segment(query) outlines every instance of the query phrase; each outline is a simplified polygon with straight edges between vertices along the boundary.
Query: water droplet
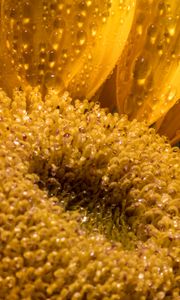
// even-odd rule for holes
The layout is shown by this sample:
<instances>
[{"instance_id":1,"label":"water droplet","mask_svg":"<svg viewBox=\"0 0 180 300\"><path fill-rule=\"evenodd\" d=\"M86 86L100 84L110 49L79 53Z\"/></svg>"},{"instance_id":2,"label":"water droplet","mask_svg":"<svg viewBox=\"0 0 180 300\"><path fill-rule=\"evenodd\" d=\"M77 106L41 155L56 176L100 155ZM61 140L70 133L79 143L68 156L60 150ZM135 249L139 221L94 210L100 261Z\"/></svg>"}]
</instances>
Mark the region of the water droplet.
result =
<instances>
[{"instance_id":1,"label":"water droplet","mask_svg":"<svg viewBox=\"0 0 180 300\"><path fill-rule=\"evenodd\" d=\"M171 37L174 36L176 28L176 24L175 20L171 17L168 18L167 26L167 30L169 34Z\"/></svg>"},{"instance_id":2,"label":"water droplet","mask_svg":"<svg viewBox=\"0 0 180 300\"><path fill-rule=\"evenodd\" d=\"M83 1L78 5L79 7L81 16L86 17L87 15L87 9L86 5L84 1Z\"/></svg>"},{"instance_id":3,"label":"water droplet","mask_svg":"<svg viewBox=\"0 0 180 300\"><path fill-rule=\"evenodd\" d=\"M91 26L91 33L92 37L95 37L97 33L97 27L95 23L94 22Z\"/></svg>"},{"instance_id":4,"label":"water droplet","mask_svg":"<svg viewBox=\"0 0 180 300\"><path fill-rule=\"evenodd\" d=\"M82 46L86 43L86 33L82 30L80 31L78 31L77 36L78 43L81 47Z\"/></svg>"},{"instance_id":5,"label":"water droplet","mask_svg":"<svg viewBox=\"0 0 180 300\"><path fill-rule=\"evenodd\" d=\"M165 5L166 4L162 1L161 0L158 6L159 12L160 17L161 16L165 13L165 8L166 10Z\"/></svg>"},{"instance_id":6,"label":"water droplet","mask_svg":"<svg viewBox=\"0 0 180 300\"><path fill-rule=\"evenodd\" d=\"M140 56L136 59L134 69L134 77L137 82L137 84L141 86L144 85L147 78L150 73L151 70L150 65L148 59L144 56Z\"/></svg>"},{"instance_id":7,"label":"water droplet","mask_svg":"<svg viewBox=\"0 0 180 300\"><path fill-rule=\"evenodd\" d=\"M162 56L163 54L163 45L161 44L160 43L157 47L158 52L159 56Z\"/></svg>"},{"instance_id":8,"label":"water droplet","mask_svg":"<svg viewBox=\"0 0 180 300\"><path fill-rule=\"evenodd\" d=\"M155 25L153 24L151 24L148 29L147 33L149 37L150 41L150 43L154 45L156 41L157 37L157 29Z\"/></svg>"},{"instance_id":9,"label":"water droplet","mask_svg":"<svg viewBox=\"0 0 180 300\"><path fill-rule=\"evenodd\" d=\"M137 20L136 30L138 34L138 35L142 35L144 26L143 26L145 18L145 15L142 13L140 13Z\"/></svg>"},{"instance_id":10,"label":"water droplet","mask_svg":"<svg viewBox=\"0 0 180 300\"><path fill-rule=\"evenodd\" d=\"M56 59L56 51L52 50L49 52L49 62L55 61Z\"/></svg>"},{"instance_id":11,"label":"water droplet","mask_svg":"<svg viewBox=\"0 0 180 300\"><path fill-rule=\"evenodd\" d=\"M68 54L67 49L63 49L62 51L62 55L63 59L67 59L68 58Z\"/></svg>"},{"instance_id":12,"label":"water droplet","mask_svg":"<svg viewBox=\"0 0 180 300\"><path fill-rule=\"evenodd\" d=\"M66 10L67 15L70 15L71 11L71 6L69 5L67 5Z\"/></svg>"},{"instance_id":13,"label":"water droplet","mask_svg":"<svg viewBox=\"0 0 180 300\"><path fill-rule=\"evenodd\" d=\"M76 16L77 24L78 28L82 28L84 24L84 17L80 16L82 15L78 15Z\"/></svg>"}]
</instances>

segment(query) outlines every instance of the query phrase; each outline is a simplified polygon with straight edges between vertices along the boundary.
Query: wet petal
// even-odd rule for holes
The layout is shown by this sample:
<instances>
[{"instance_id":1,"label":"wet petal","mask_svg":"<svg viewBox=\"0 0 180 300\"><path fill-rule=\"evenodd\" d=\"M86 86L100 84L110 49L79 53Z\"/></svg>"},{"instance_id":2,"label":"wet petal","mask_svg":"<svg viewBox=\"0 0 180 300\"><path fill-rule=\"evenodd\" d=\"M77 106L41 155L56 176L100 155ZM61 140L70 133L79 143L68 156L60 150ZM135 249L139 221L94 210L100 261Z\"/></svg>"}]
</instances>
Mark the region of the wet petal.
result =
<instances>
[{"instance_id":1,"label":"wet petal","mask_svg":"<svg viewBox=\"0 0 180 300\"><path fill-rule=\"evenodd\" d=\"M137 3L137 7L134 21L128 41L127 45L124 50L118 65L117 84L117 99L119 111L127 113L131 119L136 118L139 120L147 120L150 125L154 122L172 107L180 96L180 66L179 62L180 46L180 11L179 0L168 1L156 0L143 1L139 0Z\"/></svg>"},{"instance_id":2,"label":"wet petal","mask_svg":"<svg viewBox=\"0 0 180 300\"><path fill-rule=\"evenodd\" d=\"M100 30L96 38L96 42L88 48L84 58L84 64L81 70L75 78L75 82L71 84L71 90L75 96L82 97L85 95L89 98L91 98L102 84L110 73L115 65L123 49L131 27L135 8L135 1L128 1L112 1L112 4L107 13L107 19L104 20L106 24L98 26ZM99 17L96 22L103 23L103 18ZM91 60L88 61L89 52L90 54Z\"/></svg>"},{"instance_id":3,"label":"wet petal","mask_svg":"<svg viewBox=\"0 0 180 300\"><path fill-rule=\"evenodd\" d=\"M73 96L86 96L91 97L106 78L113 68L123 48L130 29L134 12L134 1L130 0L118 1L120 0L76 1L31 0L1 0L1 34L0 41L1 45L0 56L0 67L4 73L0 80L1 85L10 91L13 85L34 86L38 85L42 87L44 91L49 88L54 87L60 90L69 89ZM8 82L3 79L8 77Z\"/></svg>"}]
</instances>

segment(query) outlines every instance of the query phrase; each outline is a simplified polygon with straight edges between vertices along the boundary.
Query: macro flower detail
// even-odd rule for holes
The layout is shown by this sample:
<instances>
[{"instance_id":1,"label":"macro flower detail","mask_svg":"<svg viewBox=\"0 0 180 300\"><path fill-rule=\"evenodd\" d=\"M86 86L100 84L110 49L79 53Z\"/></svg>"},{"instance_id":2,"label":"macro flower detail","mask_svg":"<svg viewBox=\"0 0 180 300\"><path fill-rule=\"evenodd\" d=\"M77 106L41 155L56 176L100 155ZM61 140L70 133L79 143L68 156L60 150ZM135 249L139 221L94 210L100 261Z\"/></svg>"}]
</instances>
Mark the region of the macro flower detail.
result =
<instances>
[{"instance_id":1,"label":"macro flower detail","mask_svg":"<svg viewBox=\"0 0 180 300\"><path fill-rule=\"evenodd\" d=\"M45 0L31 1L11 1L1 1L1 67L8 78L8 82L2 76L1 80L8 91L13 89L14 85L21 85L24 89L27 85L34 86L40 85L44 93L49 88L58 88L59 91L69 90L74 97L91 97L100 86L112 70L122 51L131 27L132 22L135 9L135 1L129 0L119 1L115 0L97 1L49 1Z\"/></svg>"},{"instance_id":2,"label":"macro flower detail","mask_svg":"<svg viewBox=\"0 0 180 300\"><path fill-rule=\"evenodd\" d=\"M161 118L167 119L165 116L168 112L178 101L180 97L180 67L179 63L180 53L180 9L178 1L137 1L133 22L129 36L122 54L121 54L117 65L111 77L105 83L99 96L102 101L104 106L108 106L112 109L117 109L120 114L126 113L131 121L134 117L141 121L146 120L148 125L152 125ZM171 139L173 134L172 143L176 143L179 139L179 135L175 134L179 125L180 113L180 109L177 104L172 113L176 115L176 120L170 126L169 121L163 125L164 129L158 132L163 133ZM109 99L109 94L111 94L111 99ZM159 127L155 125L156 130ZM168 134L171 130L171 135Z\"/></svg>"},{"instance_id":3,"label":"macro flower detail","mask_svg":"<svg viewBox=\"0 0 180 300\"><path fill-rule=\"evenodd\" d=\"M177 0L136 0L75 0L0 0L0 198L0 300L178 300L180 295L180 147L172 147L168 141L176 145L180 139L179 66L179 6Z\"/></svg>"},{"instance_id":4,"label":"macro flower detail","mask_svg":"<svg viewBox=\"0 0 180 300\"><path fill-rule=\"evenodd\" d=\"M180 97L180 86L179 82L180 74L180 66L179 62L180 56L180 10L179 1L160 1L138 1L134 21L128 41L120 60L117 70L117 102L120 112L129 114L130 119L135 117L139 120L147 120L149 126L156 121L172 107Z\"/></svg>"},{"instance_id":5,"label":"macro flower detail","mask_svg":"<svg viewBox=\"0 0 180 300\"><path fill-rule=\"evenodd\" d=\"M161 137L155 134L155 129L150 129L143 123L128 120L126 116L122 117L108 113L97 104L87 100L81 101L77 100L73 102L66 92L61 98L54 90L50 92L44 97L35 89L26 97L25 93L16 91L12 98L8 98L4 92L0 91L0 109L1 113L0 130L0 248L0 299L6 300L35 299L65 300L72 299L115 299L119 300L168 299L177 300L179 296L179 231L180 225L179 210L180 188L180 150L172 147Z\"/></svg>"}]
</instances>

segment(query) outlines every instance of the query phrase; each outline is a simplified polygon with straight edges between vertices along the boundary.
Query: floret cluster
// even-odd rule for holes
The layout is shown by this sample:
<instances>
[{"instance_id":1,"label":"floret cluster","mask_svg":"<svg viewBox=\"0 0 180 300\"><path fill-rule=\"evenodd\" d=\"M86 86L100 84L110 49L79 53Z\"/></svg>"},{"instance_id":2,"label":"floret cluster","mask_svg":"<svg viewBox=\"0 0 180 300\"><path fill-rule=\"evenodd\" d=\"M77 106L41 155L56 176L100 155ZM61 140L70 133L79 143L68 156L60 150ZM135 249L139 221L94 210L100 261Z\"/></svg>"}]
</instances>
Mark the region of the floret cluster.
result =
<instances>
[{"instance_id":1,"label":"floret cluster","mask_svg":"<svg viewBox=\"0 0 180 300\"><path fill-rule=\"evenodd\" d=\"M171 148L166 139L157 135L153 129L149 129L146 124L135 121L129 122L126 117L108 113L105 109L100 108L98 103L89 102L88 100L72 102L67 93L60 97L56 91L50 90L44 101L38 90L34 89L29 94L16 90L10 99L1 89L0 94L0 294L0 300L90 300L95 299L102 300L178 300L180 291L180 214L180 152L178 148Z\"/></svg>"}]
</instances>

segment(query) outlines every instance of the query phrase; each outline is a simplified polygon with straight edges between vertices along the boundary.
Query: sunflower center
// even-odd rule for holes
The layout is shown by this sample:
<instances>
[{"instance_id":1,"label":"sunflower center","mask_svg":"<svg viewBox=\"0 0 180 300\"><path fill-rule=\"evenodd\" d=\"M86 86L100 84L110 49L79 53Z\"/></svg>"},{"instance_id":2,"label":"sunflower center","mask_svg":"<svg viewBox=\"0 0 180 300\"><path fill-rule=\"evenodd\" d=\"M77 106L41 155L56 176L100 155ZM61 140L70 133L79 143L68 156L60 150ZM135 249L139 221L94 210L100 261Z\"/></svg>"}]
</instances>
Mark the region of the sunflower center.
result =
<instances>
[{"instance_id":1,"label":"sunflower center","mask_svg":"<svg viewBox=\"0 0 180 300\"><path fill-rule=\"evenodd\" d=\"M136 243L135 243L138 239L128 223L128 218L131 217L131 213L126 214L127 207L126 198L123 199L123 191L117 195L114 191L113 187L103 189L102 184L106 179L105 177L101 178L98 178L97 173L92 181L87 179L86 172L87 170L91 175L92 169L84 170L82 174L80 170L76 170L69 167L62 168L63 163L58 165L53 164L50 166L48 161L44 160L40 157L36 157L31 165L31 172L38 174L39 179L37 183L40 188L48 193L49 197L55 197L55 201L67 211L76 211L80 213L80 222L83 229L90 233L97 232L103 235L109 240L121 242L124 247L128 249L134 248ZM82 175L77 176L78 173Z\"/></svg>"}]
</instances>

